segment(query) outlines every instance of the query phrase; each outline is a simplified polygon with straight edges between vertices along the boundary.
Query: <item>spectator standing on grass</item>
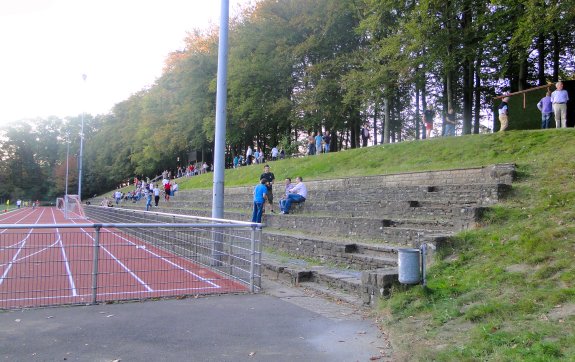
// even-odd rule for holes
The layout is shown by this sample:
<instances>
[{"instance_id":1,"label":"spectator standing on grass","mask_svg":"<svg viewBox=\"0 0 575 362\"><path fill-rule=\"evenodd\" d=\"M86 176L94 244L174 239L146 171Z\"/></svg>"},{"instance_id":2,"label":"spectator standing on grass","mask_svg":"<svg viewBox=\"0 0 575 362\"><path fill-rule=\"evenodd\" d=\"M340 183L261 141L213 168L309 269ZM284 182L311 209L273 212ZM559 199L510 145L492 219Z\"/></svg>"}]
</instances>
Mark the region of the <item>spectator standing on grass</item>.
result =
<instances>
[{"instance_id":1,"label":"spectator standing on grass","mask_svg":"<svg viewBox=\"0 0 575 362\"><path fill-rule=\"evenodd\" d=\"M261 223L263 214L264 204L267 198L267 194L268 190L266 185L267 181L265 178L262 178L259 184L254 188L253 209L252 218L252 222Z\"/></svg>"},{"instance_id":2,"label":"spectator standing on grass","mask_svg":"<svg viewBox=\"0 0 575 362\"><path fill-rule=\"evenodd\" d=\"M547 90L545 98L544 96L537 104L537 108L541 111L542 116L541 129L549 129L550 122L553 117L553 106L551 98L551 90Z\"/></svg>"},{"instance_id":3,"label":"spectator standing on grass","mask_svg":"<svg viewBox=\"0 0 575 362\"><path fill-rule=\"evenodd\" d=\"M146 211L150 211L149 210L152 206L152 192L150 192L147 188L144 193L146 198Z\"/></svg>"},{"instance_id":4,"label":"spectator standing on grass","mask_svg":"<svg viewBox=\"0 0 575 362\"><path fill-rule=\"evenodd\" d=\"M506 130L508 126L508 121L509 107L508 105L509 97L504 97L501 103L498 108L499 119L501 126L499 132L502 132Z\"/></svg>"},{"instance_id":5,"label":"spectator standing on grass","mask_svg":"<svg viewBox=\"0 0 575 362\"><path fill-rule=\"evenodd\" d=\"M554 117L555 115L556 128L567 128L567 103L569 100L568 92L565 90L563 90L563 82L556 82L556 89L551 95L551 100L553 105Z\"/></svg>"},{"instance_id":6,"label":"spectator standing on grass","mask_svg":"<svg viewBox=\"0 0 575 362\"><path fill-rule=\"evenodd\" d=\"M279 152L277 147L275 145L271 150L271 159L272 161L276 161L278 158Z\"/></svg>"},{"instance_id":7,"label":"spectator standing on grass","mask_svg":"<svg viewBox=\"0 0 575 362\"><path fill-rule=\"evenodd\" d=\"M155 207L158 207L160 196L160 190L157 184L155 184L153 190L155 205Z\"/></svg>"},{"instance_id":8,"label":"spectator standing on grass","mask_svg":"<svg viewBox=\"0 0 575 362\"><path fill-rule=\"evenodd\" d=\"M316 151L315 148L315 144L314 133L313 133L309 135L307 139L308 141L308 155L315 155Z\"/></svg>"},{"instance_id":9,"label":"spectator standing on grass","mask_svg":"<svg viewBox=\"0 0 575 362\"><path fill-rule=\"evenodd\" d=\"M288 191L287 198L283 204L283 207L281 211L282 214L289 214L291 207L292 203L298 203L305 202L307 197L307 189L303 181L302 177L298 176L296 179L296 185Z\"/></svg>"},{"instance_id":10,"label":"spectator standing on grass","mask_svg":"<svg viewBox=\"0 0 575 362\"><path fill-rule=\"evenodd\" d=\"M177 182L174 182L174 186L173 184L171 188L172 194L172 196L175 196L177 191L179 190L179 186Z\"/></svg>"},{"instance_id":11,"label":"spectator standing on grass","mask_svg":"<svg viewBox=\"0 0 575 362\"><path fill-rule=\"evenodd\" d=\"M368 128L365 125L361 130L362 146L363 147L367 147L368 145L368 141L370 137L370 133Z\"/></svg>"},{"instance_id":12,"label":"spectator standing on grass","mask_svg":"<svg viewBox=\"0 0 575 362\"><path fill-rule=\"evenodd\" d=\"M423 117L423 121L425 126L426 134L425 132L426 139L429 139L431 135L431 132L433 128L433 120L434 116L433 107L430 105L428 105L426 110L424 112Z\"/></svg>"},{"instance_id":13,"label":"spectator standing on grass","mask_svg":"<svg viewBox=\"0 0 575 362\"><path fill-rule=\"evenodd\" d=\"M275 213L274 209L273 200L273 184L275 180L275 175L270 171L270 167L269 165L265 165L264 169L264 173L261 174L260 179L266 179L267 193L267 201L269 202L271 209L271 213Z\"/></svg>"},{"instance_id":14,"label":"spectator standing on grass","mask_svg":"<svg viewBox=\"0 0 575 362\"><path fill-rule=\"evenodd\" d=\"M264 156L264 151L260 148L258 148L259 153L258 154L258 163L260 164L264 163L265 155Z\"/></svg>"},{"instance_id":15,"label":"spectator standing on grass","mask_svg":"<svg viewBox=\"0 0 575 362\"><path fill-rule=\"evenodd\" d=\"M314 139L315 139L315 143L316 153L317 155L321 154L322 150L322 144L323 138L321 132L318 132Z\"/></svg>"},{"instance_id":16,"label":"spectator standing on grass","mask_svg":"<svg viewBox=\"0 0 575 362\"><path fill-rule=\"evenodd\" d=\"M16 203L18 209L21 208L22 202L19 198Z\"/></svg>"},{"instance_id":17,"label":"spectator standing on grass","mask_svg":"<svg viewBox=\"0 0 575 362\"><path fill-rule=\"evenodd\" d=\"M252 146L248 146L247 150L246 151L246 165L250 165L252 163L252 159L253 151L251 147Z\"/></svg>"},{"instance_id":18,"label":"spectator standing on grass","mask_svg":"<svg viewBox=\"0 0 575 362\"><path fill-rule=\"evenodd\" d=\"M259 163L259 159L260 155L259 150L256 148L255 147L254 154L254 160L257 165Z\"/></svg>"},{"instance_id":19,"label":"spectator standing on grass","mask_svg":"<svg viewBox=\"0 0 575 362\"><path fill-rule=\"evenodd\" d=\"M236 154L233 160L233 168L235 169L239 167L239 156L237 155Z\"/></svg>"},{"instance_id":20,"label":"spectator standing on grass","mask_svg":"<svg viewBox=\"0 0 575 362\"><path fill-rule=\"evenodd\" d=\"M119 190L114 193L114 197L116 204L117 206L121 200L122 196L122 194Z\"/></svg>"},{"instance_id":21,"label":"spectator standing on grass","mask_svg":"<svg viewBox=\"0 0 575 362\"><path fill-rule=\"evenodd\" d=\"M285 159L285 152L283 148L280 151L279 157L281 160Z\"/></svg>"},{"instance_id":22,"label":"spectator standing on grass","mask_svg":"<svg viewBox=\"0 0 575 362\"><path fill-rule=\"evenodd\" d=\"M328 131L325 131L324 134L323 138L324 148L324 153L329 153L331 140L331 137Z\"/></svg>"},{"instance_id":23,"label":"spectator standing on grass","mask_svg":"<svg viewBox=\"0 0 575 362\"><path fill-rule=\"evenodd\" d=\"M169 182L164 185L164 193L165 201L169 202L171 193L171 183Z\"/></svg>"},{"instance_id":24,"label":"spectator standing on grass","mask_svg":"<svg viewBox=\"0 0 575 362\"><path fill-rule=\"evenodd\" d=\"M455 136L455 129L456 125L455 114L454 110L450 107L446 116L444 134L444 136Z\"/></svg>"}]
</instances>

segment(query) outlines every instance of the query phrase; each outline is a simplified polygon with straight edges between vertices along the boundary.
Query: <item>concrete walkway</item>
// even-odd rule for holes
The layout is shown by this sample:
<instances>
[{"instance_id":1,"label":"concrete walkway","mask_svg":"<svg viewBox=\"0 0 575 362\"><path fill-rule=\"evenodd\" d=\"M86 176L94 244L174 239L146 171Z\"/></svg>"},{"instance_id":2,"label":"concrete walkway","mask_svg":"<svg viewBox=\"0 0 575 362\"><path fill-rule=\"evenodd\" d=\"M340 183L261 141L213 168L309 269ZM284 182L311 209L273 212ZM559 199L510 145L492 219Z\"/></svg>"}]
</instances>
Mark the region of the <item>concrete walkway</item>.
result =
<instances>
[{"instance_id":1,"label":"concrete walkway","mask_svg":"<svg viewBox=\"0 0 575 362\"><path fill-rule=\"evenodd\" d=\"M287 361L391 361L391 350L386 338L372 321L364 318L364 311L305 294L301 289L288 287L268 281L264 283L265 293L254 295L228 295L176 300L167 300L25 310L0 312L0 359L8 361Z\"/></svg>"}]
</instances>

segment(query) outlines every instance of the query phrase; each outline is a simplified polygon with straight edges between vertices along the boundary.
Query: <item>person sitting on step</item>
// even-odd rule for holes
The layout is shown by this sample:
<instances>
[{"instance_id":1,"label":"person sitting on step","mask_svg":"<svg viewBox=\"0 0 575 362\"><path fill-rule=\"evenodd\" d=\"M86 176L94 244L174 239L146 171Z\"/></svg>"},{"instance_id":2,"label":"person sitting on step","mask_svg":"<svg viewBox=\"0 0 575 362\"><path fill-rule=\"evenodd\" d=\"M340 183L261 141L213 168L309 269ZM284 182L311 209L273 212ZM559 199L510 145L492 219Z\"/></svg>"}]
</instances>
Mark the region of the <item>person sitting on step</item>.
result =
<instances>
[{"instance_id":1,"label":"person sitting on step","mask_svg":"<svg viewBox=\"0 0 575 362\"><path fill-rule=\"evenodd\" d=\"M283 204L283 208L281 210L281 214L289 214L291 207L292 203L301 203L306 201L307 195L307 189L303 181L302 177L298 176L296 179L296 185L290 189L287 195L287 198ZM282 207L282 205L279 206Z\"/></svg>"}]
</instances>

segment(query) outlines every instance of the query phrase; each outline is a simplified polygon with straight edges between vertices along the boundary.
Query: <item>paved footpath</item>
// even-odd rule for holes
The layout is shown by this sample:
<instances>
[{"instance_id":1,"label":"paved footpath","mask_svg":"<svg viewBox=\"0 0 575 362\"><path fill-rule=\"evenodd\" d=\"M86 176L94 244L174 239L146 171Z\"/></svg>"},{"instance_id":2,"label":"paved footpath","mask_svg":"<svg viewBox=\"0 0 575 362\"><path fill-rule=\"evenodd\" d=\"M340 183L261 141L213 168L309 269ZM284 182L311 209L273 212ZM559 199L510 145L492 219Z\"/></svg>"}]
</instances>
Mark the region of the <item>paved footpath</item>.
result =
<instances>
[{"instance_id":1,"label":"paved footpath","mask_svg":"<svg viewBox=\"0 0 575 362\"><path fill-rule=\"evenodd\" d=\"M324 299L306 295L301 289L287 287L267 281L264 285L265 292L257 295L229 295L182 299L37 309L0 312L0 361L219 361L391 361L391 351L387 340L371 319L364 319L364 312L350 306L329 302Z\"/></svg>"}]
</instances>

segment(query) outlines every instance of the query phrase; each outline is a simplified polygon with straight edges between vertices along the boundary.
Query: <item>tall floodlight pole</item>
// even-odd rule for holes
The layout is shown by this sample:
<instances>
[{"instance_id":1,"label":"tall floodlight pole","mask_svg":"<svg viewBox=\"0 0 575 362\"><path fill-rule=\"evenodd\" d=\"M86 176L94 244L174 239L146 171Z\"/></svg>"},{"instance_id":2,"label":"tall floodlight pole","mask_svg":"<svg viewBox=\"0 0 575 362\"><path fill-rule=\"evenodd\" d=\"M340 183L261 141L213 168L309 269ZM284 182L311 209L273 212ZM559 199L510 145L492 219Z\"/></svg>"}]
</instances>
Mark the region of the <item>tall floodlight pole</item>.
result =
<instances>
[{"instance_id":1,"label":"tall floodlight pole","mask_svg":"<svg viewBox=\"0 0 575 362\"><path fill-rule=\"evenodd\" d=\"M226 112L227 90L227 70L228 48L228 31L229 9L229 0L221 0L220 32L219 37L218 58L217 89L215 131L213 190L212 217L220 219L223 218L224 210L224 182L225 158ZM213 229L212 232L213 245L212 250L212 262L213 266L221 266L223 255L223 236L220 231Z\"/></svg>"},{"instance_id":2,"label":"tall floodlight pole","mask_svg":"<svg viewBox=\"0 0 575 362\"><path fill-rule=\"evenodd\" d=\"M67 151L66 156L66 165L65 186L64 208L65 219L68 219L68 185L69 165L69 148L70 146L69 133L67 133L66 136Z\"/></svg>"},{"instance_id":3,"label":"tall floodlight pole","mask_svg":"<svg viewBox=\"0 0 575 362\"><path fill-rule=\"evenodd\" d=\"M212 218L223 218L224 206L224 186L225 154L226 118L227 84L228 43L229 0L221 0L221 7L220 28L218 54L217 91L215 129L214 164L213 191Z\"/></svg>"},{"instance_id":4,"label":"tall floodlight pole","mask_svg":"<svg viewBox=\"0 0 575 362\"><path fill-rule=\"evenodd\" d=\"M80 144L79 160L78 165L78 197L81 202L81 197L82 175L83 155L83 151L84 129L84 107L82 107L81 120ZM82 76L84 83L84 85L87 77L87 76L88 75L84 74ZM83 101L85 97L82 97ZM83 88L85 89L85 85Z\"/></svg>"}]
</instances>

